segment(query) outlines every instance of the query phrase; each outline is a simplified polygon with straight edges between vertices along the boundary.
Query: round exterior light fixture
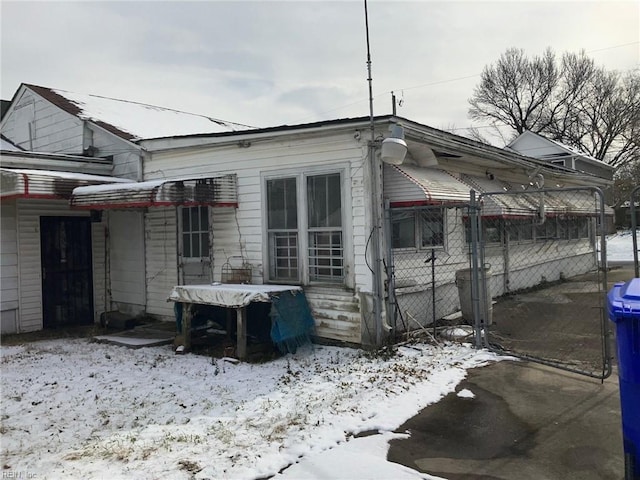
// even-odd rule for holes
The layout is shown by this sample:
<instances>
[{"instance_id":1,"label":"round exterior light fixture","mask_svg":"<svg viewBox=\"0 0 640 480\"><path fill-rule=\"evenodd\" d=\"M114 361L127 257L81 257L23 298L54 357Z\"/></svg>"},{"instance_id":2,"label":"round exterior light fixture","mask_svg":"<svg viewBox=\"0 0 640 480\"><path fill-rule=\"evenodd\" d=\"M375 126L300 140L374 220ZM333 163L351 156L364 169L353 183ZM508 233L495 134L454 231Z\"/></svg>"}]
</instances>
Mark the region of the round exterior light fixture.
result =
<instances>
[{"instance_id":1,"label":"round exterior light fixture","mask_svg":"<svg viewBox=\"0 0 640 480\"><path fill-rule=\"evenodd\" d=\"M404 139L404 131L402 127L398 125L394 125L391 136L383 140L381 146L381 158L383 162L394 165L399 165L403 163L408 149L407 144Z\"/></svg>"}]
</instances>

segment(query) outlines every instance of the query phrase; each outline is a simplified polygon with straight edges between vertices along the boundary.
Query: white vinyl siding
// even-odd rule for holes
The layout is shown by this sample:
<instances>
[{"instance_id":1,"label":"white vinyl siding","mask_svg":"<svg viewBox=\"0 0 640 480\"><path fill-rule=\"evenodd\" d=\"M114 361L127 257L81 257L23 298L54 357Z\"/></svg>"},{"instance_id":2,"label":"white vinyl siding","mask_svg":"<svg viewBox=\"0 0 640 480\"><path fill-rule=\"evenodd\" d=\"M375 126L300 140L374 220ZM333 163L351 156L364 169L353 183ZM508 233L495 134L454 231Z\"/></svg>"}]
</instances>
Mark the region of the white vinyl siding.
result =
<instances>
[{"instance_id":1,"label":"white vinyl siding","mask_svg":"<svg viewBox=\"0 0 640 480\"><path fill-rule=\"evenodd\" d=\"M285 169L309 174L341 171L343 176L344 194L342 209L344 213L344 282L349 291L342 286L327 287L322 294L308 297L317 325L317 334L322 337L354 342L360 342L361 318L359 298L353 291L371 292L371 274L365 263L366 243L369 235L370 201L368 179L369 169L362 164L366 154L366 143L354 142L353 131L323 136L255 142L248 148L240 148L235 144L214 149L198 148L152 154L151 159L145 163L145 180L175 177L238 174L238 208L212 208L212 242L213 281L220 281L222 265L229 259L240 258L252 265L253 283L262 283L268 276L267 266L264 262L268 256L264 204L264 177L273 178ZM334 305L337 310L326 308L327 304Z\"/></svg>"},{"instance_id":2,"label":"white vinyl siding","mask_svg":"<svg viewBox=\"0 0 640 480\"><path fill-rule=\"evenodd\" d=\"M2 134L25 149L42 152L82 155L85 147L90 144L97 148L96 155L103 157L113 156L113 175L138 181L138 173L140 162L140 151L138 147L95 125L88 129L86 122L64 111L28 89L24 89L17 103L18 108L8 111L2 122Z\"/></svg>"},{"instance_id":3,"label":"white vinyl siding","mask_svg":"<svg viewBox=\"0 0 640 480\"><path fill-rule=\"evenodd\" d=\"M0 222L0 237L1 241L0 246L0 309L1 321L0 333L15 333L17 329L18 295L18 258L17 241L16 218L16 202L14 200L1 203Z\"/></svg>"},{"instance_id":4,"label":"white vinyl siding","mask_svg":"<svg viewBox=\"0 0 640 480\"><path fill-rule=\"evenodd\" d=\"M110 243L109 254L110 266L109 264L111 300L119 310L129 314L138 314L144 310L146 303L144 241L143 215L141 211L121 211L115 210L109 212L109 237Z\"/></svg>"},{"instance_id":5,"label":"white vinyl siding","mask_svg":"<svg viewBox=\"0 0 640 480\"><path fill-rule=\"evenodd\" d=\"M106 235L107 231L106 224L106 213L103 213L101 222L95 222L91 224L92 247L93 294L94 317L94 321L98 321L101 313L109 310L107 284L105 263L107 254L106 247Z\"/></svg>"},{"instance_id":6,"label":"white vinyl siding","mask_svg":"<svg viewBox=\"0 0 640 480\"><path fill-rule=\"evenodd\" d=\"M167 298L172 288L178 284L176 230L176 209L172 207L150 208L145 216L145 247L147 271L146 280L147 313L171 321L174 317L173 302L167 302Z\"/></svg>"}]
</instances>

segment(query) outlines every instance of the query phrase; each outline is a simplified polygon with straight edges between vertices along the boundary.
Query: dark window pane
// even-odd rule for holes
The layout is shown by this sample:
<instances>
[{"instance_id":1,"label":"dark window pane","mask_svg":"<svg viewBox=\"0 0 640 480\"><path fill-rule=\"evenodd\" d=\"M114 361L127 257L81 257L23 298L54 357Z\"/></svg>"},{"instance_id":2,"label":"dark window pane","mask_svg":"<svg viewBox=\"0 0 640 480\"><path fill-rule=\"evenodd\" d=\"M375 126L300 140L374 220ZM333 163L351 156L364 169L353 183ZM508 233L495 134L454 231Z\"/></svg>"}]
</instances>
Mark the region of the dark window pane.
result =
<instances>
[{"instance_id":1,"label":"dark window pane","mask_svg":"<svg viewBox=\"0 0 640 480\"><path fill-rule=\"evenodd\" d=\"M415 247L415 216L413 211L398 211L391 213L392 245L393 248L406 248Z\"/></svg>"},{"instance_id":2,"label":"dark window pane","mask_svg":"<svg viewBox=\"0 0 640 480\"><path fill-rule=\"evenodd\" d=\"M186 257L191 257L191 253L190 236L189 234L183 234L183 256Z\"/></svg>"},{"instance_id":3,"label":"dark window pane","mask_svg":"<svg viewBox=\"0 0 640 480\"><path fill-rule=\"evenodd\" d=\"M190 216L188 208L183 208L182 211L182 228L183 232L188 232L191 230L190 225Z\"/></svg>"},{"instance_id":4,"label":"dark window pane","mask_svg":"<svg viewBox=\"0 0 640 480\"><path fill-rule=\"evenodd\" d=\"M421 247L441 246L444 244L443 225L443 216L440 211L430 210L429 211L421 212L420 218L421 222Z\"/></svg>"},{"instance_id":5,"label":"dark window pane","mask_svg":"<svg viewBox=\"0 0 640 480\"><path fill-rule=\"evenodd\" d=\"M199 207L200 209L200 226L201 231L205 231L209 229L208 212L208 207Z\"/></svg>"},{"instance_id":6,"label":"dark window pane","mask_svg":"<svg viewBox=\"0 0 640 480\"><path fill-rule=\"evenodd\" d=\"M310 228L329 227L337 227L341 226L341 199L340 174L332 174L307 177L308 222Z\"/></svg>"},{"instance_id":7,"label":"dark window pane","mask_svg":"<svg viewBox=\"0 0 640 480\"><path fill-rule=\"evenodd\" d=\"M189 209L191 217L191 231L199 231L200 229L199 215L199 211L198 207L190 207Z\"/></svg>"},{"instance_id":8,"label":"dark window pane","mask_svg":"<svg viewBox=\"0 0 640 480\"><path fill-rule=\"evenodd\" d=\"M293 229L297 228L297 205L296 182L295 177L286 179L268 180L267 185L268 229Z\"/></svg>"}]
</instances>

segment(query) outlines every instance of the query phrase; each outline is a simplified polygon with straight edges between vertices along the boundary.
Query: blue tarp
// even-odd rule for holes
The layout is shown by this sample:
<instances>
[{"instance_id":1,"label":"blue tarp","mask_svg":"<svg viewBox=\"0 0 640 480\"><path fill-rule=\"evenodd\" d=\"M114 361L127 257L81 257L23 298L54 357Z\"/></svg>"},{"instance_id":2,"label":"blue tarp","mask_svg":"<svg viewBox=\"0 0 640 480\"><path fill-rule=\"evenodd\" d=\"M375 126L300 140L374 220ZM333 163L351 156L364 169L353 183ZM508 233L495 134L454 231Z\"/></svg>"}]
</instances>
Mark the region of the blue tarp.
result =
<instances>
[{"instance_id":1,"label":"blue tarp","mask_svg":"<svg viewBox=\"0 0 640 480\"><path fill-rule=\"evenodd\" d=\"M298 347L306 343L310 343L311 337L314 333L315 329L315 323L304 292L284 292L272 297L272 308L270 314L272 318L271 338L282 353L295 353Z\"/></svg>"}]
</instances>

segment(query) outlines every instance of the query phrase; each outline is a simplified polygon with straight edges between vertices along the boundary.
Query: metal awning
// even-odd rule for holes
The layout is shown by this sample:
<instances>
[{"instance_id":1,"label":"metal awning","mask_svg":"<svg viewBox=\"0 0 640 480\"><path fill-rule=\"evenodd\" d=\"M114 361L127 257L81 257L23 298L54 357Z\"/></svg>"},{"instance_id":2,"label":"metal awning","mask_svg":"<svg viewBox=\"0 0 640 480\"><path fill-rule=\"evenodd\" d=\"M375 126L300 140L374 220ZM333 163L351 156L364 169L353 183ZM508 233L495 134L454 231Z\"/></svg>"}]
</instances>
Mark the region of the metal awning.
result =
<instances>
[{"instance_id":1,"label":"metal awning","mask_svg":"<svg viewBox=\"0 0 640 480\"><path fill-rule=\"evenodd\" d=\"M461 179L475 190L482 194L487 194L481 196L482 207L481 216L486 217L493 217L510 218L538 216L542 210L546 216L571 215L585 215L594 216L600 213L600 206L595 194L585 189L581 190L566 190L550 189L541 191L533 190L524 190L522 186L499 180L463 174ZM613 210L609 207L605 207L605 215L611 215Z\"/></svg>"},{"instance_id":2,"label":"metal awning","mask_svg":"<svg viewBox=\"0 0 640 480\"><path fill-rule=\"evenodd\" d=\"M71 198L71 207L81 209L109 209L140 208L170 206L229 206L236 207L238 203L237 194L237 178L234 173L217 177L167 179L138 182L131 182L114 185L100 185L76 188Z\"/></svg>"},{"instance_id":3,"label":"metal awning","mask_svg":"<svg viewBox=\"0 0 640 480\"><path fill-rule=\"evenodd\" d=\"M384 192L393 207L423 204L464 203L468 203L470 198L470 187L459 180L451 174L441 169L408 165L391 165L385 164L384 168L385 178Z\"/></svg>"},{"instance_id":4,"label":"metal awning","mask_svg":"<svg viewBox=\"0 0 640 480\"><path fill-rule=\"evenodd\" d=\"M15 198L50 199L69 199L74 189L83 186L119 183L131 181L114 177L59 171L28 169L0 168L0 198L4 200Z\"/></svg>"}]
</instances>

